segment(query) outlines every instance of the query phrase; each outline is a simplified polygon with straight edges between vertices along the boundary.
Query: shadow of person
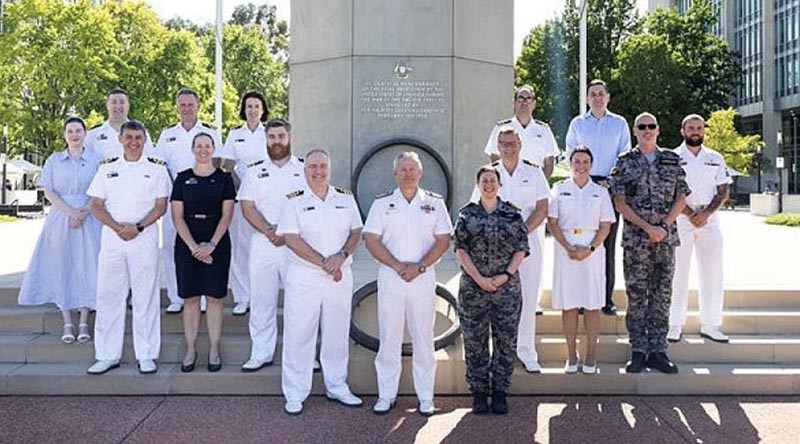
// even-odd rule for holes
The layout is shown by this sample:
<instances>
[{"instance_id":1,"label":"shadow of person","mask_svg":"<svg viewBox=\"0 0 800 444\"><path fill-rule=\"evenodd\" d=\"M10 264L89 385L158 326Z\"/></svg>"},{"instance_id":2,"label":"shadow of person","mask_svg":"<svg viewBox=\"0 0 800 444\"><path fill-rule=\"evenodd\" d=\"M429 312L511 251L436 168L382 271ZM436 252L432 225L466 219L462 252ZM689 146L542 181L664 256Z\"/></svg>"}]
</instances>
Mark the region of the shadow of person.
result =
<instances>
[{"instance_id":1,"label":"shadow of person","mask_svg":"<svg viewBox=\"0 0 800 444\"><path fill-rule=\"evenodd\" d=\"M685 438L693 442L708 444L748 444L761 442L759 433L742 407L740 398L732 397L716 397L708 398L683 397L679 398L670 398L654 399L648 402L661 415Z\"/></svg>"}]
</instances>

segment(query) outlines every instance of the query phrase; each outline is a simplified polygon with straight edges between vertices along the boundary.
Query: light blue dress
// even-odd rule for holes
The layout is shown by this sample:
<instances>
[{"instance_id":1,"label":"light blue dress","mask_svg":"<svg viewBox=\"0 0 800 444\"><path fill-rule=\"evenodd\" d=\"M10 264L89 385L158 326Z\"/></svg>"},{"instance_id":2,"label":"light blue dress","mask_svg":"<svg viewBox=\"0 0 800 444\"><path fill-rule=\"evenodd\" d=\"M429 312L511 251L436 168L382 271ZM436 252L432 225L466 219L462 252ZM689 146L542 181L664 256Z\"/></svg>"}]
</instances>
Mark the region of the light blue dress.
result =
<instances>
[{"instance_id":1,"label":"light blue dress","mask_svg":"<svg viewBox=\"0 0 800 444\"><path fill-rule=\"evenodd\" d=\"M100 243L101 223L90 214L79 228L70 228L68 215L53 206L47 216L19 293L18 304L23 305L56 304L62 311L86 307L94 310L96 298L97 265ZM98 168L100 159L86 149L78 159L71 158L67 150L54 153L46 160L38 186L52 190L68 205L74 208L86 208L90 198L86 192Z\"/></svg>"}]
</instances>

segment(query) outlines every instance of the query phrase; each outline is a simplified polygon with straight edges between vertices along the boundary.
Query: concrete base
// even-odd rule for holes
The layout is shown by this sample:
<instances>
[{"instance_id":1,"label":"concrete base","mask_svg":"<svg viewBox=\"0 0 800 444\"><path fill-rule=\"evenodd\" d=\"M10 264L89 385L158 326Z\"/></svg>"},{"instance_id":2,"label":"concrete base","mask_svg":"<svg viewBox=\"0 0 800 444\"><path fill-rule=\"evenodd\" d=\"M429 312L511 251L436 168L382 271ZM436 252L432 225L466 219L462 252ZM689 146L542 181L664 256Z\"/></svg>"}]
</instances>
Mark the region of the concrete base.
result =
<instances>
[{"instance_id":1,"label":"concrete base","mask_svg":"<svg viewBox=\"0 0 800 444\"><path fill-rule=\"evenodd\" d=\"M750 195L750 213L759 216L769 216L778 213L779 204L777 195L773 194L754 193Z\"/></svg>"}]
</instances>

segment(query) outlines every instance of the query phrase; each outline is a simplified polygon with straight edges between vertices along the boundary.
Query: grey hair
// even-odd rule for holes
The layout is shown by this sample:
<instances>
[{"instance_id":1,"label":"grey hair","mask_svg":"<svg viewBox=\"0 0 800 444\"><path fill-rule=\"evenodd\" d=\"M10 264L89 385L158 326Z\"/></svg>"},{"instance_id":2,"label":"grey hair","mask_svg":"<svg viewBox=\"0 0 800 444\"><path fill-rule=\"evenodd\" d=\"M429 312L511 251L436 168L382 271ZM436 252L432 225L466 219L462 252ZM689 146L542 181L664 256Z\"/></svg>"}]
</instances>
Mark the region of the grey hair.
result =
<instances>
[{"instance_id":1,"label":"grey hair","mask_svg":"<svg viewBox=\"0 0 800 444\"><path fill-rule=\"evenodd\" d=\"M640 120L646 117L649 117L653 119L654 123L658 124L658 120L657 120L656 116L648 112L643 112L636 117L634 121L634 126L638 124Z\"/></svg>"},{"instance_id":2,"label":"grey hair","mask_svg":"<svg viewBox=\"0 0 800 444\"><path fill-rule=\"evenodd\" d=\"M321 154L325 156L328 161L329 164L330 162L330 154L326 149L322 148L316 148L307 152L305 156L305 159L307 159L311 156L315 154Z\"/></svg>"},{"instance_id":3,"label":"grey hair","mask_svg":"<svg viewBox=\"0 0 800 444\"><path fill-rule=\"evenodd\" d=\"M419 156L416 152L412 151L406 151L402 152L396 156L393 162L393 170L397 171L397 167L400 162L406 159L412 160L416 162L420 169L422 169L422 165L421 160Z\"/></svg>"}]
</instances>

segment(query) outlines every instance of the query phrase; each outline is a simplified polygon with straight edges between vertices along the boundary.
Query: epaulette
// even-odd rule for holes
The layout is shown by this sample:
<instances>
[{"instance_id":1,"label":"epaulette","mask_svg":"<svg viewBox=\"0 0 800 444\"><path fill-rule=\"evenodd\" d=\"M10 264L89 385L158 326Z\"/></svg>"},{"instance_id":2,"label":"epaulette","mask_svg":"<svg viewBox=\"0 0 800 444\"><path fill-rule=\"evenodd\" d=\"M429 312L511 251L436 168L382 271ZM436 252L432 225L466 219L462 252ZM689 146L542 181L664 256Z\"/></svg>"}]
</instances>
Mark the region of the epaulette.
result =
<instances>
[{"instance_id":1,"label":"epaulette","mask_svg":"<svg viewBox=\"0 0 800 444\"><path fill-rule=\"evenodd\" d=\"M164 160L154 157L148 157L147 160L152 163L159 165L166 165L166 163Z\"/></svg>"},{"instance_id":2,"label":"epaulette","mask_svg":"<svg viewBox=\"0 0 800 444\"><path fill-rule=\"evenodd\" d=\"M109 164L119 159L119 157L110 157L105 159L100 162L100 165Z\"/></svg>"},{"instance_id":3,"label":"epaulette","mask_svg":"<svg viewBox=\"0 0 800 444\"><path fill-rule=\"evenodd\" d=\"M664 155L669 158L672 158L677 159L681 156L675 152L671 150L663 149L659 151L663 152L662 153L662 155Z\"/></svg>"},{"instance_id":4,"label":"epaulette","mask_svg":"<svg viewBox=\"0 0 800 444\"><path fill-rule=\"evenodd\" d=\"M500 165L501 162L502 161L498 160L493 162L492 161L491 166L496 168L497 167Z\"/></svg>"},{"instance_id":5,"label":"epaulette","mask_svg":"<svg viewBox=\"0 0 800 444\"><path fill-rule=\"evenodd\" d=\"M477 202L468 202L468 203L462 206L459 210L459 212L474 206L479 205Z\"/></svg>"},{"instance_id":6,"label":"epaulette","mask_svg":"<svg viewBox=\"0 0 800 444\"><path fill-rule=\"evenodd\" d=\"M533 119L533 122L537 123L537 124L545 126L549 126L549 124L543 121L537 120L538 119Z\"/></svg>"},{"instance_id":7,"label":"epaulette","mask_svg":"<svg viewBox=\"0 0 800 444\"><path fill-rule=\"evenodd\" d=\"M304 190L299 190L295 191L286 195L287 199L292 199L303 195L304 194Z\"/></svg>"},{"instance_id":8,"label":"epaulette","mask_svg":"<svg viewBox=\"0 0 800 444\"><path fill-rule=\"evenodd\" d=\"M427 190L425 190L425 193L429 196L434 198L443 199L443 196L437 193Z\"/></svg>"},{"instance_id":9,"label":"epaulette","mask_svg":"<svg viewBox=\"0 0 800 444\"><path fill-rule=\"evenodd\" d=\"M512 119L508 118L510 119L507 119L501 120L497 122L497 126L507 125L508 124L512 122Z\"/></svg>"},{"instance_id":10,"label":"epaulette","mask_svg":"<svg viewBox=\"0 0 800 444\"><path fill-rule=\"evenodd\" d=\"M297 158L298 161L302 163L304 163L304 158Z\"/></svg>"},{"instance_id":11,"label":"epaulette","mask_svg":"<svg viewBox=\"0 0 800 444\"><path fill-rule=\"evenodd\" d=\"M537 167L537 168L540 167L537 163L527 159L522 159L523 163L530 166Z\"/></svg>"},{"instance_id":12,"label":"epaulette","mask_svg":"<svg viewBox=\"0 0 800 444\"><path fill-rule=\"evenodd\" d=\"M618 158L627 158L631 156L633 152L633 148L629 149L628 149L623 152L619 154Z\"/></svg>"},{"instance_id":13,"label":"epaulette","mask_svg":"<svg viewBox=\"0 0 800 444\"><path fill-rule=\"evenodd\" d=\"M350 195L352 195L352 191L343 188L335 187L335 190L341 194Z\"/></svg>"},{"instance_id":14,"label":"epaulette","mask_svg":"<svg viewBox=\"0 0 800 444\"><path fill-rule=\"evenodd\" d=\"M216 127L212 125L201 121L201 125L207 128L211 129L216 130Z\"/></svg>"},{"instance_id":15,"label":"epaulette","mask_svg":"<svg viewBox=\"0 0 800 444\"><path fill-rule=\"evenodd\" d=\"M264 159L260 159L262 160L255 161L250 163L246 165L247 168L251 168L259 165L263 163L264 163Z\"/></svg>"},{"instance_id":16,"label":"epaulette","mask_svg":"<svg viewBox=\"0 0 800 444\"><path fill-rule=\"evenodd\" d=\"M100 123L102 124L98 124L89 128L89 130L93 130L101 127L104 124Z\"/></svg>"},{"instance_id":17,"label":"epaulette","mask_svg":"<svg viewBox=\"0 0 800 444\"><path fill-rule=\"evenodd\" d=\"M390 190L383 193L381 193L375 196L375 200L376 199L384 198L390 196L394 193Z\"/></svg>"},{"instance_id":18,"label":"epaulette","mask_svg":"<svg viewBox=\"0 0 800 444\"><path fill-rule=\"evenodd\" d=\"M512 208L516 211L518 212L521 211L521 208L520 208L510 201L503 201L505 202Z\"/></svg>"}]
</instances>

